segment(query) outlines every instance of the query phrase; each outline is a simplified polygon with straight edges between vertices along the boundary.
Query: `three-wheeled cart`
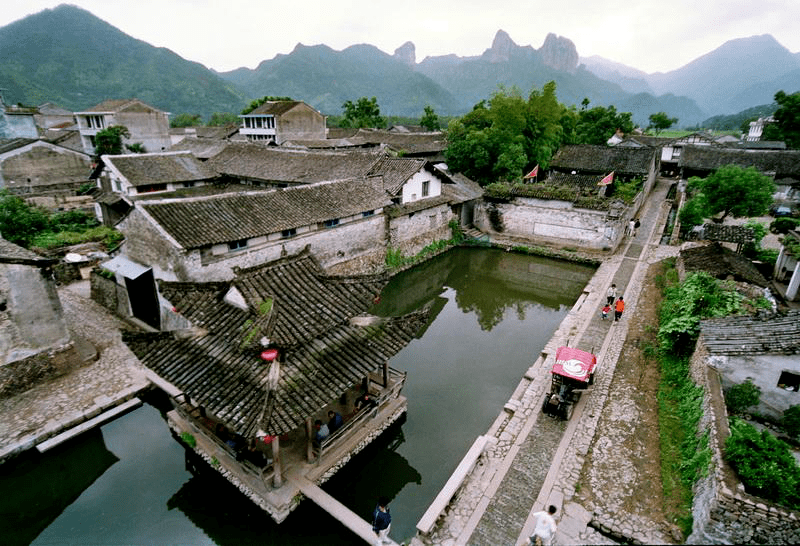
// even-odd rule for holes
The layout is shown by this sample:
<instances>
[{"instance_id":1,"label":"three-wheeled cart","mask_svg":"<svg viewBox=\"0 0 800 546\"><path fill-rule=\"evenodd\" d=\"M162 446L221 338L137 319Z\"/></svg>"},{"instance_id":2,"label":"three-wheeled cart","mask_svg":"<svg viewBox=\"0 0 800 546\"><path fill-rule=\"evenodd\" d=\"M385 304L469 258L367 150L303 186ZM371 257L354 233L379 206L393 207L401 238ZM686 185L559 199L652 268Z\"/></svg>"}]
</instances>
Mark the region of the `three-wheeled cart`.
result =
<instances>
[{"instance_id":1,"label":"three-wheeled cart","mask_svg":"<svg viewBox=\"0 0 800 546\"><path fill-rule=\"evenodd\" d=\"M575 348L561 346L556 353L556 360L551 371L551 389L545 396L542 407L543 412L551 416L569 420L574 412L574 408L581 395L593 382L598 359L594 354Z\"/></svg>"}]
</instances>

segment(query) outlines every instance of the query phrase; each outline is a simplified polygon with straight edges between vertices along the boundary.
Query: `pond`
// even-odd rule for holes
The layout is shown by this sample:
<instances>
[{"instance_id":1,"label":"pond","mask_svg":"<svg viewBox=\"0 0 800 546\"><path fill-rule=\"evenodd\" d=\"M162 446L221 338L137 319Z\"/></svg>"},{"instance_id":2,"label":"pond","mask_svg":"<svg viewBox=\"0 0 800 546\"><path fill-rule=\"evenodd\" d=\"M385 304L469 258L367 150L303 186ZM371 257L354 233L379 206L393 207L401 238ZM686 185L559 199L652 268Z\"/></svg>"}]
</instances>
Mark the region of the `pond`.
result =
<instances>
[{"instance_id":1,"label":"pond","mask_svg":"<svg viewBox=\"0 0 800 546\"><path fill-rule=\"evenodd\" d=\"M392 537L399 542L413 537L417 522L477 436L487 431L525 372L539 354L594 272L592 267L489 249L455 249L392 278L372 312L383 315L399 315L430 305L429 324L389 364L409 373L404 393L408 399L407 419L392 427L323 487L340 501L368 520L379 494L391 497ZM184 449L172 438L162 415L165 402L157 397L143 407L45 455L32 454L0 468L0 487L6 494L0 504L0 519L13 523L4 536L4 543L23 544L282 544L354 544L353 534L307 500L279 526L212 470L194 476L186 470Z\"/></svg>"}]
</instances>

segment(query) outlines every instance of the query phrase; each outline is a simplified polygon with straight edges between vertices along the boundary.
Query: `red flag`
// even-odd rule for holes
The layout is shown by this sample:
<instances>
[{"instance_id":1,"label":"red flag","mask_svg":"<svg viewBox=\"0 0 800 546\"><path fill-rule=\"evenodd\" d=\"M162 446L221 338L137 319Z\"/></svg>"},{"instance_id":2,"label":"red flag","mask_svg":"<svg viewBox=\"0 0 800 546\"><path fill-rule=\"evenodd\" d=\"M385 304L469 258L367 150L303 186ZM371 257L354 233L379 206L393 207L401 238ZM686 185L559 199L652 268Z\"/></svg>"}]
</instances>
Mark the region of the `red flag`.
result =
<instances>
[{"instance_id":1,"label":"red flag","mask_svg":"<svg viewBox=\"0 0 800 546\"><path fill-rule=\"evenodd\" d=\"M601 180L597 183L598 186L607 185L613 182L614 172L612 171L611 173L606 176Z\"/></svg>"},{"instance_id":2,"label":"red flag","mask_svg":"<svg viewBox=\"0 0 800 546\"><path fill-rule=\"evenodd\" d=\"M539 165L537 164L531 172L524 176L524 179L534 178L536 177L538 173Z\"/></svg>"}]
</instances>

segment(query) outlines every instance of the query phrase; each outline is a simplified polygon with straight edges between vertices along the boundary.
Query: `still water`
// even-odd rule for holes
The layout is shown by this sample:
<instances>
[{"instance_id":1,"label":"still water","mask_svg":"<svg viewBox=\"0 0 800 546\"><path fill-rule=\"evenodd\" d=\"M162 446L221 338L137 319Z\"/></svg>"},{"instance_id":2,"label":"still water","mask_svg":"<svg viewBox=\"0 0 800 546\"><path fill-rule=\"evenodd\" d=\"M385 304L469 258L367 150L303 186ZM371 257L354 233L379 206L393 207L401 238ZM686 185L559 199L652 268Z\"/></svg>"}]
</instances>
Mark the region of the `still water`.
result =
<instances>
[{"instance_id":1,"label":"still water","mask_svg":"<svg viewBox=\"0 0 800 546\"><path fill-rule=\"evenodd\" d=\"M404 394L409 398L407 420L391 428L323 487L336 498L368 520L378 495L388 495L393 516L392 537L400 542L414 536L415 525L476 437L487 431L527 369L532 364L595 270L590 267L485 249L456 249L393 278L372 312L383 315L399 315L429 304L431 319L420 335L390 362L392 367L409 372ZM194 476L186 470L184 449L172 439L161 412L169 407L157 396L149 404L43 456L31 455L0 467L0 531L3 543L49 545L253 544L296 545L314 544L339 545L359 543L355 536L307 500L280 526L212 471Z\"/></svg>"}]
</instances>

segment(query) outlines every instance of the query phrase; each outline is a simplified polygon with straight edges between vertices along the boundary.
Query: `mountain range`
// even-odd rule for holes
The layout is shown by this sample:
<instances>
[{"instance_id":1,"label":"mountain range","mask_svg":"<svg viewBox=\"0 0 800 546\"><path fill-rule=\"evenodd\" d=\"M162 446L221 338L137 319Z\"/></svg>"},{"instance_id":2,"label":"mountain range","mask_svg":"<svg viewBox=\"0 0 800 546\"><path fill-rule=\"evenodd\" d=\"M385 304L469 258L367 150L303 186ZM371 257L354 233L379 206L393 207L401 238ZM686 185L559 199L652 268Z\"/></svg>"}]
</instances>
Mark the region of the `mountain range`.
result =
<instances>
[{"instance_id":1,"label":"mountain range","mask_svg":"<svg viewBox=\"0 0 800 546\"><path fill-rule=\"evenodd\" d=\"M782 89L790 93L800 89L800 54L792 54L769 34L734 40L674 71L650 74L598 57L581 58L570 39L549 34L541 48L517 45L505 31L498 30L490 47L480 56L462 57L454 55L428 57L417 63L413 42L406 42L390 55L369 44L354 45L338 52L325 45L297 45L293 51L262 62L254 69L243 68L220 73L183 58L165 48L157 48L124 33L79 7L63 5L37 13L0 28L0 84L7 102L35 105L48 101L77 112L107 99L135 97L171 113L199 113L206 117L215 112L238 112L252 99L267 95L289 96L306 102L326 114L340 114L344 101L376 96L383 114L418 117L428 104L440 115L460 115L470 110L474 104L491 96L500 86L518 88L524 95L553 79L560 102L577 106L586 97L592 106L614 105L618 111L631 111L635 122L646 126L648 115L662 110L679 119L679 126L695 126L711 115L734 113L753 106L771 103L775 92Z\"/></svg>"}]
</instances>

